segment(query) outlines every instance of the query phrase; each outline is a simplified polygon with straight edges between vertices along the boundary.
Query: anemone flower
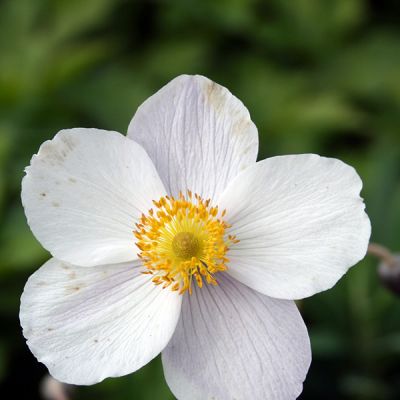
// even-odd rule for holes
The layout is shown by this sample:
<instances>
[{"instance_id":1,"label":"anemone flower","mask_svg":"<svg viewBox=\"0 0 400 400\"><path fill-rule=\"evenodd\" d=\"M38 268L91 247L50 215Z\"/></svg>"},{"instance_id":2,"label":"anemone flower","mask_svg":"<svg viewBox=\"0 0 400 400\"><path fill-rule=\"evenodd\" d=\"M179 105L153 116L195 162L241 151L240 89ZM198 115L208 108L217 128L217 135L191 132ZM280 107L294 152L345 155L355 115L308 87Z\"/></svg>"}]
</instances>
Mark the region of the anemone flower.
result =
<instances>
[{"instance_id":1,"label":"anemone flower","mask_svg":"<svg viewBox=\"0 0 400 400\"><path fill-rule=\"evenodd\" d=\"M202 76L180 76L169 83L140 106L130 124L127 137L116 132L81 128L60 131L52 140L44 142L32 159L22 183L22 201L31 231L53 257L29 278L21 299L20 320L27 343L32 352L59 381L81 385L93 384L109 377L121 376L138 370L161 352L166 382L179 400L294 399L299 395L311 361L310 343L306 328L294 301L332 287L349 268L365 256L370 234L370 225L360 193L362 183L354 169L338 160L311 154L273 157L256 163L259 136L245 106L225 88Z\"/></svg>"}]
</instances>

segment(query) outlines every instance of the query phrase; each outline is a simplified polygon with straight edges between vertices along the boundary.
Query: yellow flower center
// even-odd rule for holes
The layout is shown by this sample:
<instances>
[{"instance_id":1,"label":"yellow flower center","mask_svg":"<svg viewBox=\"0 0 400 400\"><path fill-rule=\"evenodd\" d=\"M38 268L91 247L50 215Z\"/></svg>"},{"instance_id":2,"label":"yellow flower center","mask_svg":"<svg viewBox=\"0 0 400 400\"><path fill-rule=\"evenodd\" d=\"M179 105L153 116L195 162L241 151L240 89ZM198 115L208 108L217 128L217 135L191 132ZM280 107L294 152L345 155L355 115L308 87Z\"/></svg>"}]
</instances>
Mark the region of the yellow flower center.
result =
<instances>
[{"instance_id":1,"label":"yellow flower center","mask_svg":"<svg viewBox=\"0 0 400 400\"><path fill-rule=\"evenodd\" d=\"M181 232L177 233L172 242L172 248L177 257L184 259L190 259L197 256L199 252L200 248L200 244L198 239L193 233L189 232Z\"/></svg>"},{"instance_id":2,"label":"yellow flower center","mask_svg":"<svg viewBox=\"0 0 400 400\"><path fill-rule=\"evenodd\" d=\"M185 197L181 192L178 197L166 196L154 202L155 210L150 209L147 215L143 214L134 233L137 239L136 245L140 250L139 256L142 260L146 268L145 273L154 275L152 281L157 285L163 284L163 288L169 287L181 294L188 290L191 295L192 291L191 285L194 279L201 288L204 280L209 284L218 285L214 275L219 272L227 270L228 259L226 255L231 245L238 242L235 236L226 234L226 229L230 227L223 219L226 210L220 213L217 206L210 206L210 200L204 200L199 196L188 191Z\"/></svg>"}]
</instances>

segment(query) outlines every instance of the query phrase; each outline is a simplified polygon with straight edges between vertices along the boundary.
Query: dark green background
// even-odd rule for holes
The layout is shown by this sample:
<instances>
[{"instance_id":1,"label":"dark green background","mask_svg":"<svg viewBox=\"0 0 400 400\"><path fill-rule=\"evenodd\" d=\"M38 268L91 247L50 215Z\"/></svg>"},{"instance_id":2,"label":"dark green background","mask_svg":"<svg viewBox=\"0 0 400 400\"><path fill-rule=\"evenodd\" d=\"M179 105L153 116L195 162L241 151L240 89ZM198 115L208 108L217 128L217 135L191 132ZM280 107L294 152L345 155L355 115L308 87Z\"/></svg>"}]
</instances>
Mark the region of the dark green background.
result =
<instances>
[{"instance_id":1,"label":"dark green background","mask_svg":"<svg viewBox=\"0 0 400 400\"><path fill-rule=\"evenodd\" d=\"M182 73L200 73L226 86L246 104L260 132L260 158L280 154L312 152L341 159L356 167L364 182L363 193L373 228L373 240L400 251L400 6L398 1L324 0L225 0L181 1L67 0L0 0L0 379L3 399L6 389L13 392L8 398L36 398L40 380L46 369L37 363L26 347L18 323L19 297L27 277L47 259L48 255L35 240L27 226L20 202L20 184L24 168L41 143L63 128L83 126L125 131L138 105L168 81ZM400 399L400 300L380 286L376 273L376 260L368 257L347 274L334 289L303 301L300 306L310 332L314 358L301 399ZM75 390L76 399L173 399L163 379L160 361L156 360L136 374Z\"/></svg>"}]
</instances>

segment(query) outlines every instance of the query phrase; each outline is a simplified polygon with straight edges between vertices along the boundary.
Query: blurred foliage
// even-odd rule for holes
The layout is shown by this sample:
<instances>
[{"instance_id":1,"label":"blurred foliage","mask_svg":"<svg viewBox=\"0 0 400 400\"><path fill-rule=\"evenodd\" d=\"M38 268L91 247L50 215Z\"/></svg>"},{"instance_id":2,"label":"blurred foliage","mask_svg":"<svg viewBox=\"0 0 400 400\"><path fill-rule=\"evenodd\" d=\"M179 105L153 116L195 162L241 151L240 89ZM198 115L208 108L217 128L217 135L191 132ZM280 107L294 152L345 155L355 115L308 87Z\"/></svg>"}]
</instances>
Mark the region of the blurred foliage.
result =
<instances>
[{"instance_id":1,"label":"blurred foliage","mask_svg":"<svg viewBox=\"0 0 400 400\"><path fill-rule=\"evenodd\" d=\"M45 372L26 348L18 323L19 297L26 279L48 256L29 231L19 200L20 186L24 168L41 143L63 128L82 126L125 131L138 105L173 77L182 73L201 73L226 86L247 105L260 132L260 158L278 154L313 152L342 159L356 167L364 181L364 195L373 227L373 240L400 251L400 3L395 1L329 0L221 0L132 1L124 0L2 0L0 4L0 220L0 381L4 390L11 390L13 397L36 398L39 381ZM368 258L351 271L334 289L303 301L300 306L310 331L314 360L301 398L388 400L400 399L400 301L380 286L376 278L376 261ZM134 375L106 381L93 387L77 388L76 399L173 399L162 377L161 363L158 359Z\"/></svg>"}]
</instances>

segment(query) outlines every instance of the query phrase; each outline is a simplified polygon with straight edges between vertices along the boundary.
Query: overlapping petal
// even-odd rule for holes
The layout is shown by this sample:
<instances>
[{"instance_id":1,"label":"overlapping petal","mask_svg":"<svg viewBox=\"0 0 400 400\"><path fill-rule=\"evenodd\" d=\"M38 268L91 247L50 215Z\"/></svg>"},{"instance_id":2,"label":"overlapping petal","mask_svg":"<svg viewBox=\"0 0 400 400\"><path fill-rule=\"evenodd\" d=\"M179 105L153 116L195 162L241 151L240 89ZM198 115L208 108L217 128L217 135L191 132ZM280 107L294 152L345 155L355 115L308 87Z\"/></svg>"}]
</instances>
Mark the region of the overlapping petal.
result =
<instances>
[{"instance_id":1,"label":"overlapping petal","mask_svg":"<svg viewBox=\"0 0 400 400\"><path fill-rule=\"evenodd\" d=\"M308 154L268 158L250 167L236 178L229 186L219 200L219 205L227 210L226 221L232 225L230 233L235 235L241 241L230 249L228 256L230 260L228 273L245 284L267 295L278 298L291 299L303 298L332 287L349 268L363 258L366 253L371 229L368 217L364 211L365 205L359 195L363 184L353 168L338 160Z\"/></svg>"},{"instance_id":2,"label":"overlapping petal","mask_svg":"<svg viewBox=\"0 0 400 400\"><path fill-rule=\"evenodd\" d=\"M59 132L53 140L45 142L40 148L38 154L33 157L22 183L22 199L29 225L41 244L56 257L76 265L89 266L101 264L123 262L137 258L137 250L132 232L138 217L152 207L152 200L160 197L165 194L165 190L151 161L142 147L118 133L91 129L73 129Z\"/></svg>"},{"instance_id":3,"label":"overlapping petal","mask_svg":"<svg viewBox=\"0 0 400 400\"><path fill-rule=\"evenodd\" d=\"M294 302L290 301L273 299L256 292L227 275L222 275L219 280L220 285L216 287L206 286L201 289L196 287L194 294L185 298L182 305L182 314L175 333L162 355L165 377L172 391L179 400L202 400L207 399L230 400L260 399L281 400L295 399L299 394L311 361L310 346L307 331Z\"/></svg>"},{"instance_id":4,"label":"overlapping petal","mask_svg":"<svg viewBox=\"0 0 400 400\"><path fill-rule=\"evenodd\" d=\"M243 104L225 88L204 77L183 75L174 79L140 106L129 126L128 136L143 146L153 161L169 194L176 195L181 191L191 190L205 198L215 198L240 171L255 162L258 150L258 137L257 130L250 118L248 111Z\"/></svg>"},{"instance_id":5,"label":"overlapping petal","mask_svg":"<svg viewBox=\"0 0 400 400\"><path fill-rule=\"evenodd\" d=\"M95 268L75 267L52 258L30 277L25 287L21 300L20 320L28 345L35 356L48 367L51 374L60 381L83 385L96 383L107 377L124 375L139 369L161 352L171 338L179 318L182 296L153 284L150 276L141 274L141 269L139 262L102 266Z\"/></svg>"}]
</instances>

